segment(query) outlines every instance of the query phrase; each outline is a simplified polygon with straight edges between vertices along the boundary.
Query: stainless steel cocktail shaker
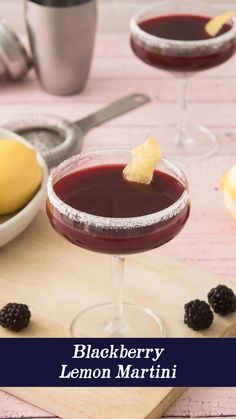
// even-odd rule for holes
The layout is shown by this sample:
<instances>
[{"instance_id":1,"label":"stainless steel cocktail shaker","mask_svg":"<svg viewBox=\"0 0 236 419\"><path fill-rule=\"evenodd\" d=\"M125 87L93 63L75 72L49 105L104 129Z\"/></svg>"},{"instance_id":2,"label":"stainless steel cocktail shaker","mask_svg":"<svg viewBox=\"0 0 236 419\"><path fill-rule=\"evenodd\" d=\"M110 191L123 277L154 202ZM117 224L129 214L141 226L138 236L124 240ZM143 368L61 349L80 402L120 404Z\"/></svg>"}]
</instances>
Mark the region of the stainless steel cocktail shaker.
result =
<instances>
[{"instance_id":1,"label":"stainless steel cocktail shaker","mask_svg":"<svg viewBox=\"0 0 236 419\"><path fill-rule=\"evenodd\" d=\"M38 76L43 88L50 93L58 95L68 95L77 93L82 90L86 82L89 72L93 51L96 28L96 0L25 0L25 15L27 27L34 63Z\"/></svg>"}]
</instances>

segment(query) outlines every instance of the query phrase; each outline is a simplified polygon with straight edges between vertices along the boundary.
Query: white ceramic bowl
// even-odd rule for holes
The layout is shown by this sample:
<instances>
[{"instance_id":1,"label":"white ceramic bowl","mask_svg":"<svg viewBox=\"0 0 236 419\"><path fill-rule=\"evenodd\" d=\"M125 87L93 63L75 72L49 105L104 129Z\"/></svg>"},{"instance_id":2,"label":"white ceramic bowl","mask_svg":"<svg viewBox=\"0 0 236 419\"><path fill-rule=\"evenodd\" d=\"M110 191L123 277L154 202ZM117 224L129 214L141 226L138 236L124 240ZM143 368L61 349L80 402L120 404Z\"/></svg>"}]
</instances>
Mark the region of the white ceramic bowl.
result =
<instances>
[{"instance_id":1,"label":"white ceramic bowl","mask_svg":"<svg viewBox=\"0 0 236 419\"><path fill-rule=\"evenodd\" d=\"M7 217L6 221L0 222L0 247L6 244L12 240L17 236L32 222L41 206L43 197L44 197L46 190L47 181L48 173L46 164L44 160L41 155L37 151L37 158L40 165L42 169L43 175L41 186L39 190L27 205L16 213ZM24 138L20 136L13 132L4 129L0 129L0 141L3 139L14 139L19 141L31 147L32 147Z\"/></svg>"}]
</instances>

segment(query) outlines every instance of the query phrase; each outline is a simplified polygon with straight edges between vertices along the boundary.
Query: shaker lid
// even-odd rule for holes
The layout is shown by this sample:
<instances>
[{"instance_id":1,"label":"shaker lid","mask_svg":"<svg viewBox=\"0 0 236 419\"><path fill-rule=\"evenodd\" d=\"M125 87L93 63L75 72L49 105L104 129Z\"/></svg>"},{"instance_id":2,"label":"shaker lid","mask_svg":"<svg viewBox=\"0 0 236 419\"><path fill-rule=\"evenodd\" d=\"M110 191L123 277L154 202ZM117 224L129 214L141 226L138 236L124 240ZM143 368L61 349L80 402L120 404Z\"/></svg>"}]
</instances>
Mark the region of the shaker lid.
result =
<instances>
[{"instance_id":1,"label":"shaker lid","mask_svg":"<svg viewBox=\"0 0 236 419\"><path fill-rule=\"evenodd\" d=\"M40 5L50 7L58 7L56 8L64 7L75 6L85 4L85 3L93 1L94 0L27 0Z\"/></svg>"},{"instance_id":2,"label":"shaker lid","mask_svg":"<svg viewBox=\"0 0 236 419\"><path fill-rule=\"evenodd\" d=\"M15 132L23 137L33 145L41 154L47 163L49 167L55 166L54 167L73 154L78 152L82 144L83 133L80 127L75 123L66 120L57 116L40 114L36 113L37 114L31 114L21 115L13 119L1 121L1 126L4 128Z\"/></svg>"},{"instance_id":3,"label":"shaker lid","mask_svg":"<svg viewBox=\"0 0 236 419\"><path fill-rule=\"evenodd\" d=\"M5 23L1 18L0 20L0 74L9 78L13 80L16 80L24 76L28 71L31 66L31 61L29 57L25 48L18 37Z\"/></svg>"}]
</instances>

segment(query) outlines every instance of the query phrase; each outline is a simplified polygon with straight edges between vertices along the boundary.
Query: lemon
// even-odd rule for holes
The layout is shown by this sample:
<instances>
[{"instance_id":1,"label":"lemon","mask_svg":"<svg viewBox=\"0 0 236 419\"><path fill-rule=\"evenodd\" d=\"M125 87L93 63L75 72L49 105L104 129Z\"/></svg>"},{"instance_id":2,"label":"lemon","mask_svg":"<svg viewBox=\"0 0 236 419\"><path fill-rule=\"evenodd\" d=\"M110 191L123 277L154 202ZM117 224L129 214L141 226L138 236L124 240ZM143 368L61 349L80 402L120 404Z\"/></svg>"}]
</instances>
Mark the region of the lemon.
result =
<instances>
[{"instance_id":1,"label":"lemon","mask_svg":"<svg viewBox=\"0 0 236 419\"><path fill-rule=\"evenodd\" d=\"M29 202L36 192L40 185L42 178L42 171L37 159L35 150L24 144L16 140L10 139L0 140L0 215L8 214L18 210L25 206Z\"/></svg>"},{"instance_id":2,"label":"lemon","mask_svg":"<svg viewBox=\"0 0 236 419\"><path fill-rule=\"evenodd\" d=\"M131 162L124 168L123 173L125 179L132 182L136 182L146 184L150 184L152 180L154 171L157 164L161 161L162 152L157 142L154 138L148 138L145 143L137 147L132 149L131 154Z\"/></svg>"},{"instance_id":3,"label":"lemon","mask_svg":"<svg viewBox=\"0 0 236 419\"><path fill-rule=\"evenodd\" d=\"M221 182L221 188L223 192L226 208L229 213L232 217L236 219L236 164L222 177Z\"/></svg>"},{"instance_id":4,"label":"lemon","mask_svg":"<svg viewBox=\"0 0 236 419\"><path fill-rule=\"evenodd\" d=\"M231 18L235 16L236 13L233 11L225 11L223 14L216 16L213 18L206 24L205 29L208 34L212 37L215 37L221 30L224 26Z\"/></svg>"}]
</instances>

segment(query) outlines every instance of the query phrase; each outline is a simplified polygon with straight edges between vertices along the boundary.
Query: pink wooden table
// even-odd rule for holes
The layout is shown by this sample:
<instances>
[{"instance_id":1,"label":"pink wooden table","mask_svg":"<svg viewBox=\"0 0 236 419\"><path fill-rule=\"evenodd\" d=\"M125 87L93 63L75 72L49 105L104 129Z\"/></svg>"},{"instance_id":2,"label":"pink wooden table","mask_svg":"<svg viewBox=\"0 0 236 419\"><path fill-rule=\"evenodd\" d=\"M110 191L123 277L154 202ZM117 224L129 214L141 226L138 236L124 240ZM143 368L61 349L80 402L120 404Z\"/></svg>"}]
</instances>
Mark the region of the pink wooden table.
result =
<instances>
[{"instance_id":1,"label":"pink wooden table","mask_svg":"<svg viewBox=\"0 0 236 419\"><path fill-rule=\"evenodd\" d=\"M84 93L78 96L63 98L49 96L40 89L33 74L20 84L12 85L2 84L0 106L2 119L12 117L25 112L38 112L58 114L72 120L83 116L124 95L138 91L148 94L153 98L151 103L137 110L116 119L88 133L84 142L84 150L116 144L134 146L141 142L150 127L176 121L175 90L175 80L165 73L156 71L137 60L130 52L127 35L99 35L90 79ZM166 255L190 262L236 281L236 222L230 219L225 211L221 194L219 190L219 179L226 169L236 162L236 57L227 64L193 78L189 90L189 116L192 121L203 123L214 130L218 137L219 143L218 155L201 162L181 163L190 181L192 196L192 214L189 222L183 233L161 250ZM185 418L190 417L201 418L212 417L236 418L236 388L193 388L186 391L184 395L166 412L165 417ZM21 418L52 418L53 416L8 395L0 391L0 419ZM166 155L171 147L166 143Z\"/></svg>"}]
</instances>

